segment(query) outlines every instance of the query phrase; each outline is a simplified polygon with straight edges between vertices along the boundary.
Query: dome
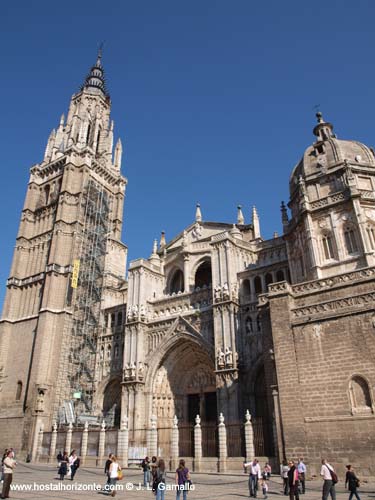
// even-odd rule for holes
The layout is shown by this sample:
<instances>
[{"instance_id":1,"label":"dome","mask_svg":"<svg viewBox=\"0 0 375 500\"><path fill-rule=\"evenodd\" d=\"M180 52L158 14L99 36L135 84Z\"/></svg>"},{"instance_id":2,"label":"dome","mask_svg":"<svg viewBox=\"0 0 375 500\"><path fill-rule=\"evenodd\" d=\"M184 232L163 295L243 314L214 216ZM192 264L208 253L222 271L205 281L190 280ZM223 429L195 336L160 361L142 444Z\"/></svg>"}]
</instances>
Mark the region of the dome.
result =
<instances>
[{"instance_id":1,"label":"dome","mask_svg":"<svg viewBox=\"0 0 375 500\"><path fill-rule=\"evenodd\" d=\"M375 159L373 151L368 147L360 142L347 140L339 140L333 133L333 125L323 120L321 113L317 113L318 122L313 131L317 139L315 143L306 149L301 160L293 170L290 179L290 193L293 192L301 175L304 180L316 177L340 165L346 160L351 164L366 167L375 167Z\"/></svg>"}]
</instances>

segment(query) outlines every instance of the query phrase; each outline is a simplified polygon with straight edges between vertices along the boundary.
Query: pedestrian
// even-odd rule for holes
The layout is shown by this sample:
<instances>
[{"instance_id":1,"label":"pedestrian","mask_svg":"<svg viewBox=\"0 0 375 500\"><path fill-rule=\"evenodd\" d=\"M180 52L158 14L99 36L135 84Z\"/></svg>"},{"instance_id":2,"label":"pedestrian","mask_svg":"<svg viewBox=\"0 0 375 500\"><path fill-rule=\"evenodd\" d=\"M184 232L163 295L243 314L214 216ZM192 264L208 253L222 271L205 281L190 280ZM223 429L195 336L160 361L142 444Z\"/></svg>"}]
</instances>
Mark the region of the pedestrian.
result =
<instances>
[{"instance_id":1,"label":"pedestrian","mask_svg":"<svg viewBox=\"0 0 375 500\"><path fill-rule=\"evenodd\" d=\"M270 465L267 461L264 467L263 472L263 473L266 477L266 480L270 479L272 470Z\"/></svg>"},{"instance_id":2,"label":"pedestrian","mask_svg":"<svg viewBox=\"0 0 375 500\"><path fill-rule=\"evenodd\" d=\"M185 459L180 459L178 468L176 469L175 480L177 486L176 495L176 500L180 500L181 490L183 494L183 500L187 500L187 494L191 483L191 479L189 469L185 465Z\"/></svg>"},{"instance_id":3,"label":"pedestrian","mask_svg":"<svg viewBox=\"0 0 375 500\"><path fill-rule=\"evenodd\" d=\"M64 480L65 475L67 475L68 471L69 458L67 453L65 450L64 452L59 466L58 473L60 476L60 480Z\"/></svg>"},{"instance_id":4,"label":"pedestrian","mask_svg":"<svg viewBox=\"0 0 375 500\"><path fill-rule=\"evenodd\" d=\"M280 475L283 481L283 492L286 497L289 493L288 474L289 468L288 463L285 459L280 466Z\"/></svg>"},{"instance_id":5,"label":"pedestrian","mask_svg":"<svg viewBox=\"0 0 375 500\"><path fill-rule=\"evenodd\" d=\"M63 455L61 451L59 451L59 452L56 458L57 458L58 465L60 465L60 463L63 457Z\"/></svg>"},{"instance_id":6,"label":"pedestrian","mask_svg":"<svg viewBox=\"0 0 375 500\"><path fill-rule=\"evenodd\" d=\"M289 496L290 500L295 500L293 499L299 500L298 483L298 470L294 462L290 460L288 464L289 466L288 476Z\"/></svg>"},{"instance_id":7,"label":"pedestrian","mask_svg":"<svg viewBox=\"0 0 375 500\"><path fill-rule=\"evenodd\" d=\"M80 458L77 456L76 451L77 450L73 450L69 458L70 473L70 477L72 481L73 480L78 468L79 468L80 464Z\"/></svg>"},{"instance_id":8,"label":"pedestrian","mask_svg":"<svg viewBox=\"0 0 375 500\"><path fill-rule=\"evenodd\" d=\"M337 477L333 467L325 460L327 459L322 459L322 465L320 474L324 480L323 485L322 496L322 500L327 500L329 494L331 496L332 500L336 500L335 484L337 481Z\"/></svg>"},{"instance_id":9,"label":"pedestrian","mask_svg":"<svg viewBox=\"0 0 375 500\"><path fill-rule=\"evenodd\" d=\"M250 467L249 481L248 485L249 489L249 493L250 497L252 497L256 498L257 496L258 481L261 477L261 471L260 467L259 462L256 458L251 462L246 463L245 462L244 467Z\"/></svg>"},{"instance_id":10,"label":"pedestrian","mask_svg":"<svg viewBox=\"0 0 375 500\"><path fill-rule=\"evenodd\" d=\"M156 470L155 475L155 480L154 480L156 488L156 500L164 500L165 498L166 471L165 462L163 459L159 459Z\"/></svg>"},{"instance_id":11,"label":"pedestrian","mask_svg":"<svg viewBox=\"0 0 375 500\"><path fill-rule=\"evenodd\" d=\"M121 468L117 461L117 457L113 454L111 458L111 463L109 468L110 484L110 488L111 492L110 494L113 498L116 494L116 485L119 478L119 473L121 470Z\"/></svg>"},{"instance_id":12,"label":"pedestrian","mask_svg":"<svg viewBox=\"0 0 375 500\"><path fill-rule=\"evenodd\" d=\"M269 498L268 497L267 492L268 494L268 490L267 479L265 479L264 476L261 480L260 484L262 489L263 497L265 499Z\"/></svg>"},{"instance_id":13,"label":"pedestrian","mask_svg":"<svg viewBox=\"0 0 375 500\"><path fill-rule=\"evenodd\" d=\"M156 456L152 456L150 465L151 473L151 479L153 483L155 477L157 465L158 465L157 458Z\"/></svg>"},{"instance_id":14,"label":"pedestrian","mask_svg":"<svg viewBox=\"0 0 375 500\"><path fill-rule=\"evenodd\" d=\"M107 481L105 487L104 485L104 490L107 490L108 492L110 485L110 478L109 469L112 462L112 458L113 454L111 452L108 456L108 458L105 463L104 472L105 473L107 477Z\"/></svg>"},{"instance_id":15,"label":"pedestrian","mask_svg":"<svg viewBox=\"0 0 375 500\"><path fill-rule=\"evenodd\" d=\"M299 487L300 485L299 490L301 494L305 494L305 487L306 473L307 469L302 457L300 458L299 458L297 467L298 471Z\"/></svg>"},{"instance_id":16,"label":"pedestrian","mask_svg":"<svg viewBox=\"0 0 375 500\"><path fill-rule=\"evenodd\" d=\"M4 459L5 459L7 455L9 450L7 449L5 449L2 457L1 464L1 483L3 483L4 479Z\"/></svg>"},{"instance_id":17,"label":"pedestrian","mask_svg":"<svg viewBox=\"0 0 375 500\"><path fill-rule=\"evenodd\" d=\"M12 482L13 476L13 471L17 464L13 457L14 455L13 450L8 450L7 454L3 461L4 473L4 478L1 499L9 498L10 486Z\"/></svg>"},{"instance_id":18,"label":"pedestrian","mask_svg":"<svg viewBox=\"0 0 375 500\"><path fill-rule=\"evenodd\" d=\"M143 460L141 464L142 469L143 471L144 477L143 486L147 488L150 482L150 461L148 456L146 456Z\"/></svg>"},{"instance_id":19,"label":"pedestrian","mask_svg":"<svg viewBox=\"0 0 375 500\"><path fill-rule=\"evenodd\" d=\"M350 491L349 500L352 500L353 495L355 496L357 500L361 500L358 494L357 489L359 486L359 480L356 475L351 465L347 465L346 467L347 469L345 483L345 488L348 484L348 490Z\"/></svg>"}]
</instances>

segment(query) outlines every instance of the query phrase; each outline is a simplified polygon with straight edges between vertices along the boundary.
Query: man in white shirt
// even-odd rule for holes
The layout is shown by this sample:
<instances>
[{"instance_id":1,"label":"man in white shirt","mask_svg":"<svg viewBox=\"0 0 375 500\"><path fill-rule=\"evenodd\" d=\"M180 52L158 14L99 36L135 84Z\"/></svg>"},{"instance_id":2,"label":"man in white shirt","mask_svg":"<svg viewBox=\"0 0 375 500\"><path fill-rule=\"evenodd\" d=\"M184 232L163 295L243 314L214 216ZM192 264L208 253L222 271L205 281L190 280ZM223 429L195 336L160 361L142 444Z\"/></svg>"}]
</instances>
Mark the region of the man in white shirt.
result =
<instances>
[{"instance_id":1,"label":"man in white shirt","mask_svg":"<svg viewBox=\"0 0 375 500\"><path fill-rule=\"evenodd\" d=\"M307 471L306 466L303 461L303 457L299 458L297 467L299 476L299 484L301 489L300 492L301 494L305 494L305 489L306 469Z\"/></svg>"},{"instance_id":2,"label":"man in white shirt","mask_svg":"<svg viewBox=\"0 0 375 500\"><path fill-rule=\"evenodd\" d=\"M322 500L327 500L329 494L331 496L332 500L336 500L335 483L333 482L333 478L334 468L324 459L322 459L322 465L320 474L324 480L323 487L322 496Z\"/></svg>"},{"instance_id":3,"label":"man in white shirt","mask_svg":"<svg viewBox=\"0 0 375 500\"><path fill-rule=\"evenodd\" d=\"M252 497L256 498L257 496L258 479L262 478L261 477L261 471L259 463L257 459L255 459L251 462L246 463L245 462L244 467L250 467L249 483L249 491L250 497Z\"/></svg>"}]
</instances>

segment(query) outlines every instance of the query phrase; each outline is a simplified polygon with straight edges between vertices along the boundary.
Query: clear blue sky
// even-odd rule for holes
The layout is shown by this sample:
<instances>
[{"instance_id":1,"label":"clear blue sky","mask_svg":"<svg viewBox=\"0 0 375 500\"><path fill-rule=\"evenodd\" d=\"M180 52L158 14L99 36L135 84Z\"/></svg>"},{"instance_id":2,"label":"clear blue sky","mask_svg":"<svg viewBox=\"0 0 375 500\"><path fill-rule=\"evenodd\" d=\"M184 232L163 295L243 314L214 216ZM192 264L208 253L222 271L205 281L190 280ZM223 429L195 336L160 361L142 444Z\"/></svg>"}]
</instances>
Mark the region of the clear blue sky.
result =
<instances>
[{"instance_id":1,"label":"clear blue sky","mask_svg":"<svg viewBox=\"0 0 375 500\"><path fill-rule=\"evenodd\" d=\"M111 96L116 137L120 136L125 147L123 173L128 179L123 238L129 247L130 259L149 256L153 240L164 228L168 241L193 220L196 201L201 203L204 220L236 222L236 204L241 204L248 222L252 204L257 205L263 236L267 238L280 229L280 201L288 198L288 180L291 170L313 138L314 105L319 104L326 119L332 121L339 137L359 140L374 145L374 39L375 2L346 0L325 2L229 0L195 0L71 1L57 2L37 1L3 2L0 22L1 62L1 101L0 304L4 294L30 167L41 160L50 130L56 126L62 113L66 112L71 95L78 89L95 58L99 41L106 40L103 61Z\"/></svg>"}]
</instances>

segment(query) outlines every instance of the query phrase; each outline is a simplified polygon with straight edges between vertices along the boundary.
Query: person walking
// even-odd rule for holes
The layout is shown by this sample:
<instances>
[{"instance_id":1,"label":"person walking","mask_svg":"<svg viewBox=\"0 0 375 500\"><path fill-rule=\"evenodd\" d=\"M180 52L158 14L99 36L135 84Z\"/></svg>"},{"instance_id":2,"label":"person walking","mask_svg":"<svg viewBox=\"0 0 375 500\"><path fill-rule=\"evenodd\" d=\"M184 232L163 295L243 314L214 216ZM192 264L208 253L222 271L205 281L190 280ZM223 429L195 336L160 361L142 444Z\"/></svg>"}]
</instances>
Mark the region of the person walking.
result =
<instances>
[{"instance_id":1,"label":"person walking","mask_svg":"<svg viewBox=\"0 0 375 500\"><path fill-rule=\"evenodd\" d=\"M285 459L280 466L280 475L283 481L283 493L286 497L289 493L288 472L289 470L289 468L288 463Z\"/></svg>"},{"instance_id":2,"label":"person walking","mask_svg":"<svg viewBox=\"0 0 375 500\"><path fill-rule=\"evenodd\" d=\"M70 476L71 480L73 480L78 468L79 468L80 464L80 458L77 456L76 451L77 450L73 450L70 457L69 456Z\"/></svg>"},{"instance_id":3,"label":"person walking","mask_svg":"<svg viewBox=\"0 0 375 500\"><path fill-rule=\"evenodd\" d=\"M328 463L326 459L322 459L322 465L320 474L324 480L323 484L322 495L322 500L327 500L329 494L331 496L332 500L336 500L335 484L337 481L337 477L333 467Z\"/></svg>"},{"instance_id":4,"label":"person walking","mask_svg":"<svg viewBox=\"0 0 375 500\"><path fill-rule=\"evenodd\" d=\"M260 467L259 462L256 458L251 462L246 463L245 462L244 467L250 467L249 481L248 485L249 489L249 493L250 497L252 497L256 498L257 496L258 481L261 477L261 471Z\"/></svg>"},{"instance_id":5,"label":"person walking","mask_svg":"<svg viewBox=\"0 0 375 500\"><path fill-rule=\"evenodd\" d=\"M150 461L148 456L146 456L143 460L141 464L142 469L143 471L144 477L143 486L147 488L150 482Z\"/></svg>"},{"instance_id":6,"label":"person walking","mask_svg":"<svg viewBox=\"0 0 375 500\"><path fill-rule=\"evenodd\" d=\"M152 483L154 482L155 474L156 474L156 470L158 463L157 458L156 456L152 456L150 465L151 473L151 479Z\"/></svg>"},{"instance_id":7,"label":"person walking","mask_svg":"<svg viewBox=\"0 0 375 500\"><path fill-rule=\"evenodd\" d=\"M266 463L263 470L263 476L265 476L265 479L268 480L270 479L272 470L270 465L267 461Z\"/></svg>"},{"instance_id":8,"label":"person walking","mask_svg":"<svg viewBox=\"0 0 375 500\"><path fill-rule=\"evenodd\" d=\"M110 488L111 492L110 494L113 498L116 494L116 485L118 480L119 472L120 470L121 472L121 468L117 461L117 457L113 454L111 458L111 463L109 468L110 484Z\"/></svg>"},{"instance_id":9,"label":"person walking","mask_svg":"<svg viewBox=\"0 0 375 500\"><path fill-rule=\"evenodd\" d=\"M298 481L298 470L294 462L295 461L289 461L288 465L289 465L288 477L289 495L290 500L295 500L293 499L299 500Z\"/></svg>"},{"instance_id":10,"label":"person walking","mask_svg":"<svg viewBox=\"0 0 375 500\"><path fill-rule=\"evenodd\" d=\"M159 459L155 474L156 488L156 500L164 500L165 498L166 471L165 462L163 459Z\"/></svg>"},{"instance_id":11,"label":"person walking","mask_svg":"<svg viewBox=\"0 0 375 500\"><path fill-rule=\"evenodd\" d=\"M7 449L5 449L2 457L1 464L1 483L3 483L4 479L4 459L5 459L7 455L9 450Z\"/></svg>"},{"instance_id":12,"label":"person walking","mask_svg":"<svg viewBox=\"0 0 375 500\"><path fill-rule=\"evenodd\" d=\"M4 473L4 478L1 499L9 498L10 486L12 482L13 476L13 471L17 464L13 457L14 455L12 450L8 450L7 454L3 461Z\"/></svg>"},{"instance_id":13,"label":"person walking","mask_svg":"<svg viewBox=\"0 0 375 500\"><path fill-rule=\"evenodd\" d=\"M175 480L177 486L176 495L176 500L180 500L181 492L183 493L183 500L187 500L187 495L189 486L191 479L189 469L185 465L185 459L180 459L178 468L176 469Z\"/></svg>"},{"instance_id":14,"label":"person walking","mask_svg":"<svg viewBox=\"0 0 375 500\"><path fill-rule=\"evenodd\" d=\"M303 461L303 457L299 458L297 467L298 471L298 477L300 489L299 490L301 494L305 494L305 485L306 473L307 469L306 466Z\"/></svg>"},{"instance_id":15,"label":"person walking","mask_svg":"<svg viewBox=\"0 0 375 500\"><path fill-rule=\"evenodd\" d=\"M60 476L60 480L64 480L64 478L68 471L69 458L67 453L68 452L64 451L62 458L60 462L60 467L59 465L58 473Z\"/></svg>"},{"instance_id":16,"label":"person walking","mask_svg":"<svg viewBox=\"0 0 375 500\"><path fill-rule=\"evenodd\" d=\"M261 480L260 484L262 489L263 497L264 500L266 500L268 497L267 492L268 494L268 490L267 479L263 477Z\"/></svg>"},{"instance_id":17,"label":"person walking","mask_svg":"<svg viewBox=\"0 0 375 500\"><path fill-rule=\"evenodd\" d=\"M108 491L110 486L110 478L109 469L112 462L112 458L113 454L111 452L108 456L108 458L105 463L104 472L105 473L107 477L107 481L103 489Z\"/></svg>"},{"instance_id":18,"label":"person walking","mask_svg":"<svg viewBox=\"0 0 375 500\"><path fill-rule=\"evenodd\" d=\"M348 486L348 490L350 491L349 500L352 500L352 497L355 496L357 500L361 500L358 494L357 489L359 486L359 480L356 475L351 465L347 465L346 467L347 469L345 483L345 487Z\"/></svg>"}]
</instances>

